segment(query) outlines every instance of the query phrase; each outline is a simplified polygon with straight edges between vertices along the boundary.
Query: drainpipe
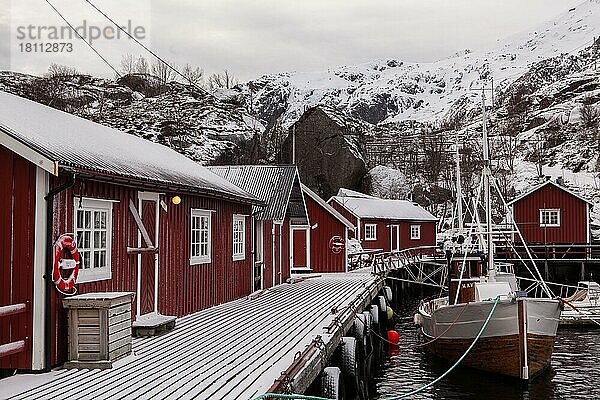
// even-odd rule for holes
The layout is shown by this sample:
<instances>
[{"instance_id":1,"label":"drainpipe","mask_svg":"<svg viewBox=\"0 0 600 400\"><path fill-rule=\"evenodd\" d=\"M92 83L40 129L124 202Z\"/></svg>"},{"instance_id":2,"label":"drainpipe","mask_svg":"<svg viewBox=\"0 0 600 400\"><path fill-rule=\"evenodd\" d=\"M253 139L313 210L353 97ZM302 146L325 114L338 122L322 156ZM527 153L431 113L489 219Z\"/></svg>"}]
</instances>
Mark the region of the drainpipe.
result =
<instances>
[{"instance_id":1,"label":"drainpipe","mask_svg":"<svg viewBox=\"0 0 600 400\"><path fill-rule=\"evenodd\" d=\"M53 208L54 199L56 195L74 186L75 182L75 174L70 174L67 182L49 191L44 198L47 203L47 216L46 239L46 272L44 276L46 285L45 298L45 317L44 354L45 372L50 371L52 363L51 360L51 343L52 345L51 330L52 325L51 323L52 287L53 283L52 279L53 259L53 230L54 226L53 221L54 217Z\"/></svg>"}]
</instances>

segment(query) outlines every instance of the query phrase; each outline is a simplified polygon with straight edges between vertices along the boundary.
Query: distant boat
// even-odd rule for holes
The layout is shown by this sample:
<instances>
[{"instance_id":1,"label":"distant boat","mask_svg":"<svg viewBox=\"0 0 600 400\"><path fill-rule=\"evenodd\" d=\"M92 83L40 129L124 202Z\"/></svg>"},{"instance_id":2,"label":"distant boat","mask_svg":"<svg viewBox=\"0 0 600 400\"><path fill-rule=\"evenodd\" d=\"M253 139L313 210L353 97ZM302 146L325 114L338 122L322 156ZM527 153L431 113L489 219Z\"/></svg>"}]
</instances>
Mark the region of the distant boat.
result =
<instances>
[{"instance_id":1,"label":"distant boat","mask_svg":"<svg viewBox=\"0 0 600 400\"><path fill-rule=\"evenodd\" d=\"M565 299L566 304L564 309L561 314L560 321L560 326L600 325L600 286L597 282L591 281L579 281L577 289L573 295Z\"/></svg>"},{"instance_id":2,"label":"distant boat","mask_svg":"<svg viewBox=\"0 0 600 400\"><path fill-rule=\"evenodd\" d=\"M474 341L489 316L490 320L472 349L460 364L494 373L528 380L549 365L559 322L562 306L559 300L551 298L552 294L534 265L539 281L549 298L529 298L525 292L519 290L512 264L496 263L494 257L491 187L493 178L491 173L485 111L485 97L482 93L483 105L483 156L484 166L482 174L486 224L477 223L477 230L465 233L462 224L462 215L459 215L459 230L464 231L445 244L448 267L449 295L422 302L415 318L421 329L427 350L436 355L454 362L460 358ZM459 211L462 207L461 183L457 181ZM457 156L457 180L460 174ZM496 310L490 315L497 302ZM477 209L472 215L479 214Z\"/></svg>"}]
</instances>

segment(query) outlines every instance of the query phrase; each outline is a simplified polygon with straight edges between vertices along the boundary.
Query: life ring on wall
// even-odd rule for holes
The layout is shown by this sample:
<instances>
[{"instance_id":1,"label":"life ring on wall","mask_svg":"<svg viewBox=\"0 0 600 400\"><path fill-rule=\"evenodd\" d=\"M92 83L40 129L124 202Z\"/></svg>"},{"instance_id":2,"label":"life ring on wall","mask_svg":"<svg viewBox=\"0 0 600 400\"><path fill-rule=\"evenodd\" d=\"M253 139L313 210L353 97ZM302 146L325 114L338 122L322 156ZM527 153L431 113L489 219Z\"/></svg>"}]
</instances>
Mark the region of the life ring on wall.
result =
<instances>
[{"instance_id":1,"label":"life ring on wall","mask_svg":"<svg viewBox=\"0 0 600 400\"><path fill-rule=\"evenodd\" d=\"M345 243L344 239L340 236L335 235L331 238L329 242L329 247L331 251L335 254L338 254L344 250Z\"/></svg>"},{"instance_id":2,"label":"life ring on wall","mask_svg":"<svg viewBox=\"0 0 600 400\"><path fill-rule=\"evenodd\" d=\"M75 286L80 266L80 256L75 239L71 235L63 234L57 240L54 245L54 257L52 278L57 290L64 295L73 295L77 293Z\"/></svg>"}]
</instances>

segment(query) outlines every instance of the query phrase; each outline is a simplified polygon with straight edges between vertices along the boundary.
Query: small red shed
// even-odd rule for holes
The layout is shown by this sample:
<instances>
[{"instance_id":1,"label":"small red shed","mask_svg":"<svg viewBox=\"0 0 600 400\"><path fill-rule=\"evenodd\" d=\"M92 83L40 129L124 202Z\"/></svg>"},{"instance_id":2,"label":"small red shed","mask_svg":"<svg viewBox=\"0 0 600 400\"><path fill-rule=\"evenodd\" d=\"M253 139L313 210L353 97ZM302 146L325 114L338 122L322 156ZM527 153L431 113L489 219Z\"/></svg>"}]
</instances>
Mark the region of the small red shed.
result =
<instances>
[{"instance_id":1,"label":"small red shed","mask_svg":"<svg viewBox=\"0 0 600 400\"><path fill-rule=\"evenodd\" d=\"M264 202L264 206L255 206L253 212L253 233L254 289L258 290L268 288L283 283L290 277L292 269L306 269L310 261L309 250L309 221L296 165L239 165L237 166L218 166L208 167L211 171L252 194Z\"/></svg>"},{"instance_id":2,"label":"small red shed","mask_svg":"<svg viewBox=\"0 0 600 400\"><path fill-rule=\"evenodd\" d=\"M306 186L302 185L305 200L311 227L309 231L309 240L310 256L309 271L321 273L336 272L348 272L348 255L347 244L349 236L349 232L354 230L355 226L346 218L341 213L337 211ZM297 246L295 239L294 248Z\"/></svg>"},{"instance_id":3,"label":"small red shed","mask_svg":"<svg viewBox=\"0 0 600 400\"><path fill-rule=\"evenodd\" d=\"M590 211L593 204L579 194L554 181L548 180L543 183L534 187L512 200L509 205L512 209L513 217L525 241L534 252L547 251L550 245L553 256L559 253L556 258L583 258L586 246L590 244L591 239L590 222ZM514 240L521 243L520 236L515 235Z\"/></svg>"},{"instance_id":4,"label":"small red shed","mask_svg":"<svg viewBox=\"0 0 600 400\"><path fill-rule=\"evenodd\" d=\"M364 250L381 250L387 252L423 246L434 246L436 242L436 226L438 219L418 204L405 200L396 200L382 199L345 189L340 189L338 195L331 198L328 203L356 226L353 237L359 240Z\"/></svg>"},{"instance_id":5,"label":"small red shed","mask_svg":"<svg viewBox=\"0 0 600 400\"><path fill-rule=\"evenodd\" d=\"M61 301L64 296L52 284L53 246L59 235L68 234L75 238L78 244L81 261L76 287L77 293L120 291L136 293L132 307L134 319L155 314L181 316L247 295L252 291L252 270L250 233L252 206L261 203L257 198L169 148L7 93L0 91L0 270L5 288L0 293L0 368L38 370L60 364L65 360L67 343L66 314Z\"/></svg>"}]
</instances>

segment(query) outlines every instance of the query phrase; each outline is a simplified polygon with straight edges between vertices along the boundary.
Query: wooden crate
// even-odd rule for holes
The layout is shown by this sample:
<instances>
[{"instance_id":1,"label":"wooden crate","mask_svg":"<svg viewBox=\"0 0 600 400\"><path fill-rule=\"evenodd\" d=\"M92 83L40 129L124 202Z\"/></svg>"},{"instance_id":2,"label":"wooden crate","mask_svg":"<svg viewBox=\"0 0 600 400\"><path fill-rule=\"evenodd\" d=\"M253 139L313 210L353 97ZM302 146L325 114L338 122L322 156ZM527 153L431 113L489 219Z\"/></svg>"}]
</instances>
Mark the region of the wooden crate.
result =
<instances>
[{"instance_id":1,"label":"wooden crate","mask_svg":"<svg viewBox=\"0 0 600 400\"><path fill-rule=\"evenodd\" d=\"M69 333L68 360L65 364L65 368L107 369L111 368L114 361L131 354L131 340L132 336L131 325L132 318L131 313L131 304L134 294L126 292L107 292L103 293L88 293L63 299L63 306L68 309L68 327Z\"/></svg>"}]
</instances>

